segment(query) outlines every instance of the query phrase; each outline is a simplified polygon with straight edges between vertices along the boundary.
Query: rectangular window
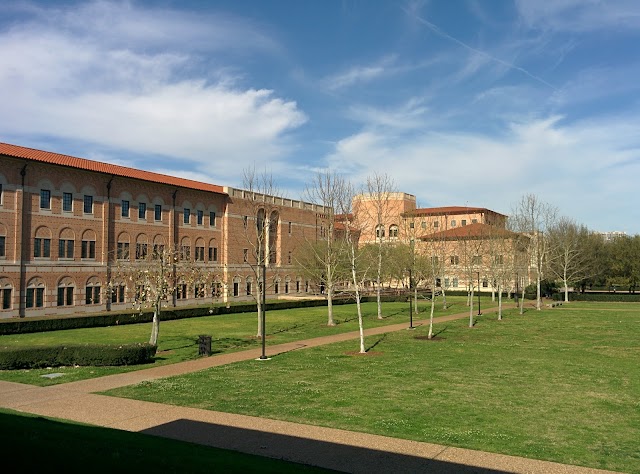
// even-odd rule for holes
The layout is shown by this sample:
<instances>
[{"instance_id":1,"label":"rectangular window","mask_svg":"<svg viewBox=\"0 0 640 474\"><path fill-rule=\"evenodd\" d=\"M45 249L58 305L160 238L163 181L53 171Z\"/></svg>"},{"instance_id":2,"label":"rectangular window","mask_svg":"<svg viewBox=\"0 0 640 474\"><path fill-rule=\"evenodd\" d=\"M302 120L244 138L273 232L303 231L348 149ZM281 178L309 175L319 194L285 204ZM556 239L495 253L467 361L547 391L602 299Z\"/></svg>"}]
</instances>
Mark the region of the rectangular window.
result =
<instances>
[{"instance_id":1,"label":"rectangular window","mask_svg":"<svg viewBox=\"0 0 640 474\"><path fill-rule=\"evenodd\" d=\"M96 304L100 304L100 292L101 286L86 286L85 291L85 302L87 305Z\"/></svg>"},{"instance_id":2,"label":"rectangular window","mask_svg":"<svg viewBox=\"0 0 640 474\"><path fill-rule=\"evenodd\" d=\"M415 223L413 222L409 222L411 223L409 225L410 229L414 229L415 225Z\"/></svg>"},{"instance_id":3,"label":"rectangular window","mask_svg":"<svg viewBox=\"0 0 640 474\"><path fill-rule=\"evenodd\" d=\"M164 245L160 244L153 244L153 259L158 259L164 252Z\"/></svg>"},{"instance_id":4,"label":"rectangular window","mask_svg":"<svg viewBox=\"0 0 640 474\"><path fill-rule=\"evenodd\" d=\"M139 203L138 206L138 219L142 220L146 220L146 203Z\"/></svg>"},{"instance_id":5,"label":"rectangular window","mask_svg":"<svg viewBox=\"0 0 640 474\"><path fill-rule=\"evenodd\" d=\"M10 288L4 288L2 291L2 309L11 309L12 295L12 289Z\"/></svg>"},{"instance_id":6,"label":"rectangular window","mask_svg":"<svg viewBox=\"0 0 640 474\"><path fill-rule=\"evenodd\" d=\"M277 294L279 293L279 283L277 280L274 284L274 293Z\"/></svg>"},{"instance_id":7,"label":"rectangular window","mask_svg":"<svg viewBox=\"0 0 640 474\"><path fill-rule=\"evenodd\" d=\"M246 264L248 261L248 254L249 250L245 248L244 250L243 248L243 260Z\"/></svg>"},{"instance_id":8,"label":"rectangular window","mask_svg":"<svg viewBox=\"0 0 640 474\"><path fill-rule=\"evenodd\" d=\"M472 224L474 224L478 223L478 220L476 219L472 219Z\"/></svg>"},{"instance_id":9,"label":"rectangular window","mask_svg":"<svg viewBox=\"0 0 640 474\"><path fill-rule=\"evenodd\" d=\"M459 282L458 278L453 278L452 286L454 287L458 287L459 286Z\"/></svg>"},{"instance_id":10,"label":"rectangular window","mask_svg":"<svg viewBox=\"0 0 640 474\"><path fill-rule=\"evenodd\" d=\"M57 294L57 306L73 306L73 287L59 287Z\"/></svg>"},{"instance_id":11,"label":"rectangular window","mask_svg":"<svg viewBox=\"0 0 640 474\"><path fill-rule=\"evenodd\" d=\"M95 241L89 241L83 240L81 246L81 258L95 259Z\"/></svg>"},{"instance_id":12,"label":"rectangular window","mask_svg":"<svg viewBox=\"0 0 640 474\"><path fill-rule=\"evenodd\" d=\"M434 221L434 226L433 224L434 228L438 228L439 227L439 223L438 221Z\"/></svg>"},{"instance_id":13,"label":"rectangular window","mask_svg":"<svg viewBox=\"0 0 640 474\"><path fill-rule=\"evenodd\" d=\"M218 260L218 256L217 247L209 247L208 250L208 259L211 263L211 261L215 262Z\"/></svg>"},{"instance_id":14,"label":"rectangular window","mask_svg":"<svg viewBox=\"0 0 640 474\"><path fill-rule=\"evenodd\" d=\"M248 216L243 216L243 225L245 229L247 228L248 224Z\"/></svg>"},{"instance_id":15,"label":"rectangular window","mask_svg":"<svg viewBox=\"0 0 640 474\"><path fill-rule=\"evenodd\" d=\"M73 198L71 193L64 192L63 195L63 201L62 203L63 211L67 212L71 212L72 210Z\"/></svg>"},{"instance_id":16,"label":"rectangular window","mask_svg":"<svg viewBox=\"0 0 640 474\"><path fill-rule=\"evenodd\" d=\"M5 241L6 237L4 236L0 236L0 257L4 257L6 256L5 251L6 253L5 246Z\"/></svg>"},{"instance_id":17,"label":"rectangular window","mask_svg":"<svg viewBox=\"0 0 640 474\"><path fill-rule=\"evenodd\" d=\"M186 299L187 297L187 285L185 284L178 284L176 288L177 295L177 299Z\"/></svg>"},{"instance_id":18,"label":"rectangular window","mask_svg":"<svg viewBox=\"0 0 640 474\"><path fill-rule=\"evenodd\" d=\"M246 294L247 296L251 296L252 294L252 283L249 281L247 281L246 284Z\"/></svg>"},{"instance_id":19,"label":"rectangular window","mask_svg":"<svg viewBox=\"0 0 640 474\"><path fill-rule=\"evenodd\" d=\"M190 220L190 210L189 208L185 208L183 212L183 223L185 224L189 224Z\"/></svg>"},{"instance_id":20,"label":"rectangular window","mask_svg":"<svg viewBox=\"0 0 640 474\"><path fill-rule=\"evenodd\" d=\"M450 264L453 265L459 265L459 257L457 256L450 256Z\"/></svg>"},{"instance_id":21,"label":"rectangular window","mask_svg":"<svg viewBox=\"0 0 640 474\"><path fill-rule=\"evenodd\" d=\"M181 248L180 259L183 260L190 260L190 251L191 247L189 246L182 246Z\"/></svg>"},{"instance_id":22,"label":"rectangular window","mask_svg":"<svg viewBox=\"0 0 640 474\"><path fill-rule=\"evenodd\" d=\"M34 257L38 258L41 257L50 257L50 249L51 239L45 238L34 238Z\"/></svg>"},{"instance_id":23,"label":"rectangular window","mask_svg":"<svg viewBox=\"0 0 640 474\"><path fill-rule=\"evenodd\" d=\"M468 220L464 219L461 221L461 225L463 226L466 226L467 225L467 221Z\"/></svg>"},{"instance_id":24,"label":"rectangular window","mask_svg":"<svg viewBox=\"0 0 640 474\"><path fill-rule=\"evenodd\" d=\"M289 222L288 225L288 234L291 235L292 233L292 222Z\"/></svg>"},{"instance_id":25,"label":"rectangular window","mask_svg":"<svg viewBox=\"0 0 640 474\"><path fill-rule=\"evenodd\" d=\"M155 205L154 208L154 220L157 221L161 221L162 219L162 206L160 205Z\"/></svg>"},{"instance_id":26,"label":"rectangular window","mask_svg":"<svg viewBox=\"0 0 640 474\"><path fill-rule=\"evenodd\" d=\"M209 213L209 224L211 227L215 227L216 225L216 212L213 212L213 211Z\"/></svg>"},{"instance_id":27,"label":"rectangular window","mask_svg":"<svg viewBox=\"0 0 640 474\"><path fill-rule=\"evenodd\" d=\"M39 307L43 307L44 303L44 288L27 288L26 297L26 307L28 308Z\"/></svg>"},{"instance_id":28,"label":"rectangular window","mask_svg":"<svg viewBox=\"0 0 640 474\"><path fill-rule=\"evenodd\" d=\"M112 303L123 303L125 299L125 291L126 287L123 285L117 285L119 286L114 286L111 291L111 299Z\"/></svg>"},{"instance_id":29,"label":"rectangular window","mask_svg":"<svg viewBox=\"0 0 640 474\"><path fill-rule=\"evenodd\" d=\"M136 260L144 259L147 257L148 247L146 243L137 243L136 246Z\"/></svg>"},{"instance_id":30,"label":"rectangular window","mask_svg":"<svg viewBox=\"0 0 640 474\"><path fill-rule=\"evenodd\" d=\"M451 220L451 227L456 227L456 220Z\"/></svg>"},{"instance_id":31,"label":"rectangular window","mask_svg":"<svg viewBox=\"0 0 640 474\"><path fill-rule=\"evenodd\" d=\"M204 212L201 210L197 210L197 225L203 225L204 216Z\"/></svg>"},{"instance_id":32,"label":"rectangular window","mask_svg":"<svg viewBox=\"0 0 640 474\"><path fill-rule=\"evenodd\" d=\"M92 214L93 212L93 196L88 195L84 195L83 206L83 212L86 214Z\"/></svg>"},{"instance_id":33,"label":"rectangular window","mask_svg":"<svg viewBox=\"0 0 640 474\"><path fill-rule=\"evenodd\" d=\"M427 226L426 221L421 221L421 227L422 229L426 229Z\"/></svg>"},{"instance_id":34,"label":"rectangular window","mask_svg":"<svg viewBox=\"0 0 640 474\"><path fill-rule=\"evenodd\" d=\"M482 256L480 255L476 255L472 257L472 264L475 265L481 265L482 263Z\"/></svg>"},{"instance_id":35,"label":"rectangular window","mask_svg":"<svg viewBox=\"0 0 640 474\"><path fill-rule=\"evenodd\" d=\"M194 286L194 297L197 298L201 298L205 296L205 285L201 283L196 283Z\"/></svg>"},{"instance_id":36,"label":"rectangular window","mask_svg":"<svg viewBox=\"0 0 640 474\"><path fill-rule=\"evenodd\" d=\"M239 296L239 282L234 282L233 285L233 296L235 297Z\"/></svg>"},{"instance_id":37,"label":"rectangular window","mask_svg":"<svg viewBox=\"0 0 640 474\"><path fill-rule=\"evenodd\" d=\"M496 255L495 258L495 264L502 265L504 263L504 259L503 255Z\"/></svg>"},{"instance_id":38,"label":"rectangular window","mask_svg":"<svg viewBox=\"0 0 640 474\"><path fill-rule=\"evenodd\" d=\"M32 308L34 305L34 293L35 289L33 288L27 288L26 295L26 303L25 303L27 308Z\"/></svg>"},{"instance_id":39,"label":"rectangular window","mask_svg":"<svg viewBox=\"0 0 640 474\"><path fill-rule=\"evenodd\" d=\"M35 291L35 306L38 307L43 307L44 305L44 288L36 288Z\"/></svg>"},{"instance_id":40,"label":"rectangular window","mask_svg":"<svg viewBox=\"0 0 640 474\"><path fill-rule=\"evenodd\" d=\"M70 240L60 239L59 242L59 258L73 258L74 250L74 241Z\"/></svg>"},{"instance_id":41,"label":"rectangular window","mask_svg":"<svg viewBox=\"0 0 640 474\"><path fill-rule=\"evenodd\" d=\"M204 255L205 257L205 249L202 245L202 247L195 247L195 260L198 261L203 261L205 260Z\"/></svg>"},{"instance_id":42,"label":"rectangular window","mask_svg":"<svg viewBox=\"0 0 640 474\"><path fill-rule=\"evenodd\" d=\"M40 208L43 209L51 209L51 190L41 189L40 194Z\"/></svg>"},{"instance_id":43,"label":"rectangular window","mask_svg":"<svg viewBox=\"0 0 640 474\"><path fill-rule=\"evenodd\" d=\"M124 217L129 217L129 214L130 204L128 200L122 200L121 205L121 216Z\"/></svg>"},{"instance_id":44,"label":"rectangular window","mask_svg":"<svg viewBox=\"0 0 640 474\"><path fill-rule=\"evenodd\" d=\"M288 264L291 264L292 262L292 253L290 250L288 253Z\"/></svg>"},{"instance_id":45,"label":"rectangular window","mask_svg":"<svg viewBox=\"0 0 640 474\"><path fill-rule=\"evenodd\" d=\"M118 242L117 245L117 259L121 260L126 259L124 260L129 259L130 252L129 247L130 246L129 242Z\"/></svg>"}]
</instances>

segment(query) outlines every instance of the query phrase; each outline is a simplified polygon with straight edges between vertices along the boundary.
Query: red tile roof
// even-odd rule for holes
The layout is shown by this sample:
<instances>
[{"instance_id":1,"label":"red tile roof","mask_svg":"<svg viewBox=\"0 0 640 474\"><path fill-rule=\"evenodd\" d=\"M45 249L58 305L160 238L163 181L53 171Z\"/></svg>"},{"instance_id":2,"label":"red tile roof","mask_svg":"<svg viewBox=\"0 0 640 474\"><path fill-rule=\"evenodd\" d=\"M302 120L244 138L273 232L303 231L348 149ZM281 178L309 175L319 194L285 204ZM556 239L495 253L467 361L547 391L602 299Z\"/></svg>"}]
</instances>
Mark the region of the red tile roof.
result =
<instances>
[{"instance_id":1,"label":"red tile roof","mask_svg":"<svg viewBox=\"0 0 640 474\"><path fill-rule=\"evenodd\" d=\"M446 207L419 208L411 211L404 212L403 216L428 215L434 216L441 215L468 214L490 212L500 215L504 215L485 208L474 207L458 206L448 206Z\"/></svg>"},{"instance_id":2,"label":"red tile roof","mask_svg":"<svg viewBox=\"0 0 640 474\"><path fill-rule=\"evenodd\" d=\"M514 238L521 235L500 227L479 223L469 225L457 227L434 233L421 236L419 240L438 240L442 239L447 240L470 239L484 239L492 237Z\"/></svg>"},{"instance_id":3,"label":"red tile roof","mask_svg":"<svg viewBox=\"0 0 640 474\"><path fill-rule=\"evenodd\" d=\"M8 156L63 166L130 178L203 191L226 194L221 186L191 180L142 170L69 156L0 142L0 154Z\"/></svg>"}]
</instances>

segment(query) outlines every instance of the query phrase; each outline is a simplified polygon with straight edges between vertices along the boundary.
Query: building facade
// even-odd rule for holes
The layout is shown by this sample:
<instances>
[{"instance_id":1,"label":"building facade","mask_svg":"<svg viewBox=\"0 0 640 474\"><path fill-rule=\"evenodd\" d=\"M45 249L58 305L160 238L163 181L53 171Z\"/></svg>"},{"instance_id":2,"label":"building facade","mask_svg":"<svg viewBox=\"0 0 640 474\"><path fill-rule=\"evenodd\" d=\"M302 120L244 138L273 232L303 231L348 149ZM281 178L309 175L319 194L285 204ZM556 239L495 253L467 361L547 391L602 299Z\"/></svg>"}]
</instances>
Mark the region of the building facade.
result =
<instances>
[{"instance_id":1,"label":"building facade","mask_svg":"<svg viewBox=\"0 0 640 474\"><path fill-rule=\"evenodd\" d=\"M100 312L128 308L134 296L134 288L113 284L112 275L117 265L151 258L160 249L172 248L179 252L181 257L217 275L217 285L203 295L190 288L175 293L171 304L176 306L218 301L246 300L256 298L257 222L268 212L269 232L264 251L269 253L266 287L270 297L303 295L310 285L296 271L291 255L299 242L321 238L321 229L326 227L326 209L309 203L225 187L8 144L0 143L0 318L25 317Z\"/></svg>"}]
</instances>

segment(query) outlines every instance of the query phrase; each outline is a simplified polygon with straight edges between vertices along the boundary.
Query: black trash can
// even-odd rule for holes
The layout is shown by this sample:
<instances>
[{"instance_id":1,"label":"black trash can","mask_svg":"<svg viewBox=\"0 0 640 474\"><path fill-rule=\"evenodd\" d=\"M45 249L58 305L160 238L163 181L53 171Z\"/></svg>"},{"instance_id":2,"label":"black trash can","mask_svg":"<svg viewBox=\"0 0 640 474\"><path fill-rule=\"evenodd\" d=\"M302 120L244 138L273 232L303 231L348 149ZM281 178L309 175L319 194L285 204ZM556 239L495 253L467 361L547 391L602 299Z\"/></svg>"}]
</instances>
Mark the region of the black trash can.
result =
<instances>
[{"instance_id":1,"label":"black trash can","mask_svg":"<svg viewBox=\"0 0 640 474\"><path fill-rule=\"evenodd\" d=\"M203 355L210 356L211 354L211 343L212 337L208 335L199 335L198 341L199 347L199 355Z\"/></svg>"}]
</instances>

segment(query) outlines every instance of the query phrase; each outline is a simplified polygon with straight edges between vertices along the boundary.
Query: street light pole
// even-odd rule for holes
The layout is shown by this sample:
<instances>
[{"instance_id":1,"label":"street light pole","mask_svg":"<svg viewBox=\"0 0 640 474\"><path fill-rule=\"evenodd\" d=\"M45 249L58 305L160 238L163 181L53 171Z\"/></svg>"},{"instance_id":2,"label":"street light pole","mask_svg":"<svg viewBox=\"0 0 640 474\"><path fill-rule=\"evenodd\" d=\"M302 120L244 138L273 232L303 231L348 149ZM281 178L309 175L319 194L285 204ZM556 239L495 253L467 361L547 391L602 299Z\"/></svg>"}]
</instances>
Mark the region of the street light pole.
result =
<instances>
[{"instance_id":1,"label":"street light pole","mask_svg":"<svg viewBox=\"0 0 640 474\"><path fill-rule=\"evenodd\" d=\"M409 306L410 324L409 329L414 329L412 322L413 307L412 304L412 272L411 268L408 269L409 273Z\"/></svg>"}]
</instances>

